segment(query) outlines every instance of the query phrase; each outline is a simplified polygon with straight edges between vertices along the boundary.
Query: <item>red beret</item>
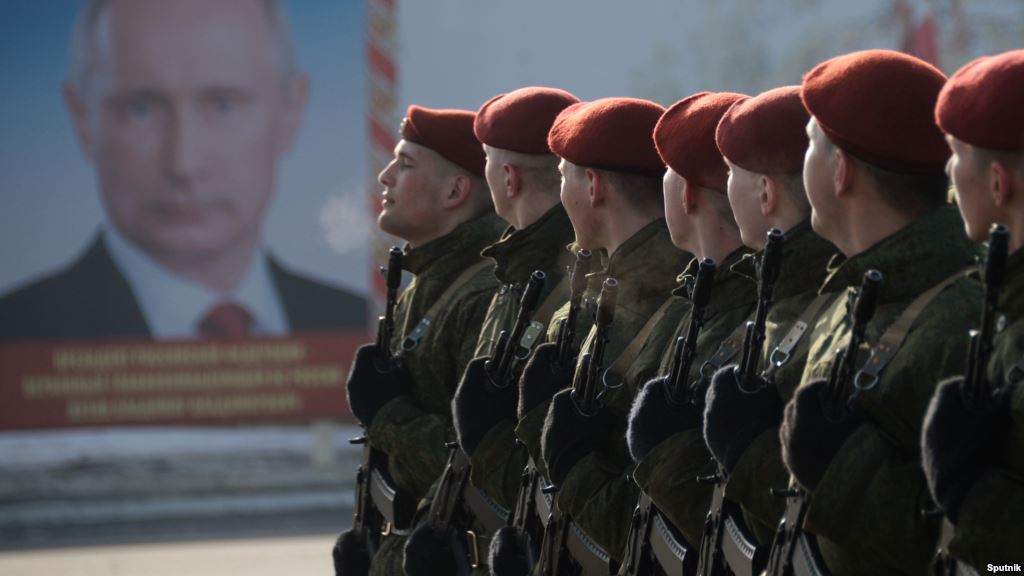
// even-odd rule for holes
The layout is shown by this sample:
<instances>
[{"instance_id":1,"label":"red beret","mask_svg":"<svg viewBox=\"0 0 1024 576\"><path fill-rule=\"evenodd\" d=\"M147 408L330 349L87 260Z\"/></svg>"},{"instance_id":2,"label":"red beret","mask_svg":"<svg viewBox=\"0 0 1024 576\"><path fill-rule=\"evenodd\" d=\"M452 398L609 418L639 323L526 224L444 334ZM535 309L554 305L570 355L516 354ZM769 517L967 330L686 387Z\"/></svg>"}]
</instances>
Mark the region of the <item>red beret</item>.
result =
<instances>
[{"instance_id":1,"label":"red beret","mask_svg":"<svg viewBox=\"0 0 1024 576\"><path fill-rule=\"evenodd\" d=\"M470 111L453 109L433 109L410 105L402 124L401 135L403 139L432 149L446 159L478 176L483 176L486 158L481 145L474 135L473 128L475 113Z\"/></svg>"},{"instance_id":2,"label":"red beret","mask_svg":"<svg viewBox=\"0 0 1024 576\"><path fill-rule=\"evenodd\" d=\"M548 145L553 153L576 165L615 171L645 173L664 172L664 167L651 139L651 133L664 109L660 105L647 100L631 98L606 98L588 102L581 102L565 108L556 119L548 135Z\"/></svg>"},{"instance_id":3,"label":"red beret","mask_svg":"<svg viewBox=\"0 0 1024 576\"><path fill-rule=\"evenodd\" d=\"M966 143L986 149L1012 151L1024 149L1024 50L1015 50L993 56L981 57L965 65L952 76L941 91L935 111L936 120L943 131Z\"/></svg>"},{"instance_id":4,"label":"red beret","mask_svg":"<svg viewBox=\"0 0 1024 576\"><path fill-rule=\"evenodd\" d=\"M735 93L721 93L701 92L683 99L672 106L663 114L654 130L654 139L658 152L667 165L691 184L723 192L727 190L728 169L715 142L715 132L719 122L728 109L745 95Z\"/></svg>"},{"instance_id":5,"label":"red beret","mask_svg":"<svg viewBox=\"0 0 1024 576\"><path fill-rule=\"evenodd\" d=\"M716 143L723 156L733 163L749 171L761 174L784 174L801 171L808 142L806 127L809 116L801 101L799 86L788 86L769 90L754 97L737 100L727 111L719 123L716 132Z\"/></svg>"},{"instance_id":6,"label":"red beret","mask_svg":"<svg viewBox=\"0 0 1024 576\"><path fill-rule=\"evenodd\" d=\"M950 153L941 132L935 124L933 112L936 100L946 78L942 72L927 62L903 53L887 50L866 50L836 57L819 64L804 76L801 94L805 106L822 130L836 145L857 157L881 168L902 173L923 173L943 170Z\"/></svg>"},{"instance_id":7,"label":"red beret","mask_svg":"<svg viewBox=\"0 0 1024 576\"><path fill-rule=\"evenodd\" d=\"M542 87L527 87L496 96L485 103L477 113L473 128L478 141L493 147L531 155L551 154L547 140L548 134L555 119L561 111L570 105L579 102L578 98L568 92L558 89Z\"/></svg>"}]
</instances>

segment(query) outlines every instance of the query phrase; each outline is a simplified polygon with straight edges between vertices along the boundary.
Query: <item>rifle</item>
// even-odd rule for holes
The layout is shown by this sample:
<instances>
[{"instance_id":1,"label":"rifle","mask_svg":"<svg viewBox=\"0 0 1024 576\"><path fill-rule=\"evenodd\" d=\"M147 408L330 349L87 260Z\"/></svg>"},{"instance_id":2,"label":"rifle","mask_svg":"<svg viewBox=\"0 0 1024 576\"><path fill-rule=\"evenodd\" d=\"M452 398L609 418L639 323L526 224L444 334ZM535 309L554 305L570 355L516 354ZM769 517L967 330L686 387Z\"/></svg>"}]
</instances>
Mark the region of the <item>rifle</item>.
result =
<instances>
[{"instance_id":1,"label":"rifle","mask_svg":"<svg viewBox=\"0 0 1024 576\"><path fill-rule=\"evenodd\" d=\"M672 576L693 573L695 566L693 549L664 518L649 497L642 493L633 515L627 541L626 556L623 563L624 572L631 575L648 574L666 574ZM670 401L674 406L682 407L695 400L688 383L690 373L696 354L696 342L704 323L704 312L710 298L716 267L714 259L705 258L700 261L691 296L692 306L690 310L686 334L677 338L673 350L673 359L667 379L666 391Z\"/></svg>"},{"instance_id":2,"label":"rifle","mask_svg":"<svg viewBox=\"0 0 1024 576\"><path fill-rule=\"evenodd\" d=\"M798 576L828 574L816 540L803 531L803 523L809 502L806 493L795 485L787 490L771 489L772 494L787 498L786 511L777 531L769 553L767 575L772 576ZM830 400L826 408L826 417L841 421L849 415L849 389L852 383L857 352L865 337L866 326L874 314L879 290L884 279L880 272L872 269L865 272L861 285L849 313L851 324L851 336L846 348L837 350L832 362L826 392Z\"/></svg>"},{"instance_id":3,"label":"rifle","mask_svg":"<svg viewBox=\"0 0 1024 576\"><path fill-rule=\"evenodd\" d=\"M482 565L482 559L487 552L481 553L476 534L472 529L474 519L483 524L488 531L493 531L507 522L507 511L497 510L498 506L469 482L471 467L467 457L454 442L448 444L451 453L439 487L430 507L429 520L436 536L446 541L453 554L459 575L470 574L472 570ZM523 345L524 336L531 327L534 338L540 333L531 318L537 306L546 278L545 272L539 271L533 272L521 296L515 322L511 332L502 331L492 350L491 358L485 365L489 382L485 384L496 389L505 388L513 381L512 369L516 361L525 358L529 353L530 345Z\"/></svg>"},{"instance_id":4,"label":"rifle","mask_svg":"<svg viewBox=\"0 0 1024 576\"><path fill-rule=\"evenodd\" d=\"M358 534L369 557L373 557L379 545L382 532L388 529L391 522L375 504L374 493L391 496L393 502L398 494L390 488L386 471L387 457L369 445L368 438L364 435L350 440L350 444L362 446L361 466L357 469L355 503L353 517L353 531ZM393 368L394 359L391 353L390 343L394 328L394 310L397 300L397 293L401 280L402 249L393 246L389 251L388 268L381 267L381 272L386 278L386 300L384 314L379 317L376 344L380 355L373 360L378 371L385 372ZM397 510L404 510L408 507L402 505L401 498L397 498ZM390 520L396 520L393 508Z\"/></svg>"},{"instance_id":5,"label":"rifle","mask_svg":"<svg viewBox=\"0 0 1024 576\"><path fill-rule=\"evenodd\" d=\"M1009 234L1005 225L997 224L991 228L984 271L984 296L981 319L980 330L971 330L970 335L970 343L964 389L968 393L965 399L970 407L980 412L988 411L992 408L995 392L985 373L993 347L993 339L995 335L995 321L998 316L998 301L1005 281Z\"/></svg>"},{"instance_id":6,"label":"rifle","mask_svg":"<svg viewBox=\"0 0 1024 576\"><path fill-rule=\"evenodd\" d=\"M515 362L529 356L533 342L543 329L543 325L532 321L532 316L536 309L546 278L545 272L538 270L533 272L522 295L517 316L510 334L506 329L501 331L492 351L491 359L485 364L489 380L489 385L498 389L503 389L513 382L512 369ZM524 334L529 338L524 347Z\"/></svg>"},{"instance_id":7,"label":"rifle","mask_svg":"<svg viewBox=\"0 0 1024 576\"><path fill-rule=\"evenodd\" d=\"M577 318L587 283L587 275L591 269L592 259L592 252L582 248L577 253L570 277L570 305L567 316L559 321L560 327L557 345L556 364L561 367L568 367L575 359L576 353L574 346L576 331Z\"/></svg>"},{"instance_id":8,"label":"rifle","mask_svg":"<svg viewBox=\"0 0 1024 576\"><path fill-rule=\"evenodd\" d=\"M528 567L532 570L545 552L552 559L552 545L547 540L535 538L545 533L545 526L552 526L551 535L555 533L554 525L559 523L553 500L548 489L531 458L524 468L514 510L509 522L526 557ZM570 274L570 305L567 315L559 321L559 329L553 368L557 370L565 369L575 361L578 352L575 348L576 324L587 283L587 275L590 271L592 254L589 250L579 249Z\"/></svg>"},{"instance_id":9,"label":"rifle","mask_svg":"<svg viewBox=\"0 0 1024 576\"><path fill-rule=\"evenodd\" d=\"M971 330L966 372L962 390L966 392L964 400L968 407L980 413L986 413L992 409L996 392L985 373L993 346L995 331L994 321L998 316L998 301L1005 282L1005 272L1008 248L1008 231L1005 225L997 224L991 228L983 275L984 281L984 291L980 330ZM976 573L974 569L959 561L949 553L948 546L956 531L951 522L944 518L938 548L932 564L932 573L936 576L957 576Z\"/></svg>"},{"instance_id":10,"label":"rifle","mask_svg":"<svg viewBox=\"0 0 1024 576\"><path fill-rule=\"evenodd\" d=\"M669 399L676 406L695 403L695 392L689 384L689 377L696 354L696 342L704 323L704 313L711 296L712 287L717 266L712 258L703 258L699 263L691 298L692 304L685 336L677 338L673 352L673 361L669 376L667 388Z\"/></svg>"},{"instance_id":11,"label":"rifle","mask_svg":"<svg viewBox=\"0 0 1024 576\"><path fill-rule=\"evenodd\" d=\"M706 518L700 545L698 572L701 576L723 576L730 573L739 576L754 576L763 570L768 551L758 545L743 520L741 509L736 503L725 498L725 470L720 465L716 475L698 478L698 482L709 482L714 484L712 504ZM781 268L783 237L781 230L772 228L767 234L767 242L762 252L758 269L758 299L754 320L747 322L741 362L737 368L736 378L740 391L752 394L757 392L761 386L753 387L759 362L763 353L766 318L773 302L774 288Z\"/></svg>"},{"instance_id":12,"label":"rifle","mask_svg":"<svg viewBox=\"0 0 1024 576\"><path fill-rule=\"evenodd\" d=\"M584 354L582 370L578 372L572 386L572 398L579 412L585 416L592 416L598 411L601 398L598 388L602 386L603 366L606 347L609 337L608 333L614 317L619 282L613 278L606 278L598 299L594 325L596 329L589 351Z\"/></svg>"}]
</instances>

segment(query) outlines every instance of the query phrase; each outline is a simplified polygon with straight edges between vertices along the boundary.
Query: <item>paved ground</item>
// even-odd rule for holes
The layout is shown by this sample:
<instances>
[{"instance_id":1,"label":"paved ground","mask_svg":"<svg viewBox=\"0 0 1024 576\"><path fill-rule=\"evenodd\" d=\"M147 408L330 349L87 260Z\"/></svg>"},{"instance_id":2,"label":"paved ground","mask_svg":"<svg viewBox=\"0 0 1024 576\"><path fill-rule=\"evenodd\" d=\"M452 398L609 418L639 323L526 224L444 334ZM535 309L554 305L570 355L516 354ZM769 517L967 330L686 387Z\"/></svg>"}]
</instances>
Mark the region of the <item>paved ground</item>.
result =
<instances>
[{"instance_id":1,"label":"paved ground","mask_svg":"<svg viewBox=\"0 0 1024 576\"><path fill-rule=\"evenodd\" d=\"M293 576L326 576L333 573L329 552L334 539L332 535L311 536L134 545L20 551L0 553L0 575L7 576L183 576L231 576L235 575L256 576L284 575Z\"/></svg>"}]
</instances>

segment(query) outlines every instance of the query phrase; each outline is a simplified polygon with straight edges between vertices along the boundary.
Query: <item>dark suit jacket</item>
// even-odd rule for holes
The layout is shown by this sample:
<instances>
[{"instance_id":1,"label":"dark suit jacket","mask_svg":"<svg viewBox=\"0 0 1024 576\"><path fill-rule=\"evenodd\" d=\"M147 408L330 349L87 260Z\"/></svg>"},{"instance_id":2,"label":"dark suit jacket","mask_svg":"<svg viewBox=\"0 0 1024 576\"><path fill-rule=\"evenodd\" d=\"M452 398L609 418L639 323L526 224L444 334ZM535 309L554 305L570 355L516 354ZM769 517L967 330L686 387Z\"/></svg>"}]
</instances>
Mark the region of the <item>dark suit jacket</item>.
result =
<instances>
[{"instance_id":1,"label":"dark suit jacket","mask_svg":"<svg viewBox=\"0 0 1024 576\"><path fill-rule=\"evenodd\" d=\"M131 288L112 260L100 235L90 246L86 252L66 269L39 280L0 298L0 341L120 338L147 338L151 335ZM365 330L367 326L367 303L363 297L301 277L284 269L274 258L268 257L272 277L292 331L299 332L341 330Z\"/></svg>"}]
</instances>

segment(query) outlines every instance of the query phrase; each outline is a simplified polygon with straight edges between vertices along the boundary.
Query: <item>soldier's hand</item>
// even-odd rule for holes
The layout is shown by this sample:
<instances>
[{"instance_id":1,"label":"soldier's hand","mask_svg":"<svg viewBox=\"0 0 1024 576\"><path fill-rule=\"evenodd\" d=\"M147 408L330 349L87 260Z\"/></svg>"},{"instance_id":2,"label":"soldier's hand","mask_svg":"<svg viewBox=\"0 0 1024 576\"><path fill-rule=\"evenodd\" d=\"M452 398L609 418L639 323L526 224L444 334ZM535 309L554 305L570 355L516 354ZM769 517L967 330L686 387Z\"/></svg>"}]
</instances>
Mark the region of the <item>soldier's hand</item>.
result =
<instances>
[{"instance_id":1,"label":"soldier's hand","mask_svg":"<svg viewBox=\"0 0 1024 576\"><path fill-rule=\"evenodd\" d=\"M953 377L939 384L927 409L922 432L922 463L927 481L933 497L950 519L955 520L961 502L979 475L996 460L1004 430L1009 420L1008 399L1013 387L1004 387L1000 392L991 410L974 410L965 401L963 377Z\"/></svg>"},{"instance_id":2,"label":"soldier's hand","mask_svg":"<svg viewBox=\"0 0 1024 576\"><path fill-rule=\"evenodd\" d=\"M432 526L428 523L422 523L415 528L406 541L404 552L403 568L407 576L431 576L445 574L457 574L457 569L454 552L446 540L438 536Z\"/></svg>"},{"instance_id":3,"label":"soldier's hand","mask_svg":"<svg viewBox=\"0 0 1024 576\"><path fill-rule=\"evenodd\" d=\"M706 395L704 419L704 437L709 449L727 474L732 472L744 451L763 431L778 426L782 419L782 403L775 388L769 385L758 376L754 382L741 384L737 366L733 365L721 368L713 377Z\"/></svg>"},{"instance_id":4,"label":"soldier's hand","mask_svg":"<svg viewBox=\"0 0 1024 576\"><path fill-rule=\"evenodd\" d=\"M527 576L530 570L525 553L518 541L515 530L510 527L504 527L496 532L491 542L488 553L488 564L492 576Z\"/></svg>"},{"instance_id":5,"label":"soldier's hand","mask_svg":"<svg viewBox=\"0 0 1024 576\"><path fill-rule=\"evenodd\" d=\"M826 379L813 381L799 388L785 407L783 421L780 431L783 461L800 485L812 491L816 489L830 462L851 434L864 422L857 414L851 414L837 422L825 415L829 401Z\"/></svg>"},{"instance_id":6,"label":"soldier's hand","mask_svg":"<svg viewBox=\"0 0 1024 576\"><path fill-rule=\"evenodd\" d=\"M627 433L627 442L631 455L636 462L642 461L658 444L679 432L700 427L703 404L674 403L670 398L668 387L669 379L666 375L649 380L641 390L634 401L630 412Z\"/></svg>"},{"instance_id":7,"label":"soldier's hand","mask_svg":"<svg viewBox=\"0 0 1024 576\"><path fill-rule=\"evenodd\" d=\"M570 386L573 367L562 367L557 364L557 343L545 343L536 347L519 380L518 418L521 419L534 409L549 400L556 392Z\"/></svg>"},{"instance_id":8,"label":"soldier's hand","mask_svg":"<svg viewBox=\"0 0 1024 576\"><path fill-rule=\"evenodd\" d=\"M341 533L332 550L333 562L336 576L366 576L369 572L370 558L358 535L352 529Z\"/></svg>"},{"instance_id":9,"label":"soldier's hand","mask_svg":"<svg viewBox=\"0 0 1024 576\"><path fill-rule=\"evenodd\" d=\"M491 359L488 355L470 361L456 390L452 403L454 424L460 446L467 454L472 455L486 433L502 420L515 419L516 415L517 387L513 384L500 388L494 386L486 368L486 363Z\"/></svg>"},{"instance_id":10,"label":"soldier's hand","mask_svg":"<svg viewBox=\"0 0 1024 576\"><path fill-rule=\"evenodd\" d=\"M606 435L611 423L609 413L604 409L599 409L594 416L587 416L580 413L571 394L572 390L566 389L554 395L545 420L541 443L542 454L552 482L557 485L561 484L576 463L597 448L599 439Z\"/></svg>"},{"instance_id":11,"label":"soldier's hand","mask_svg":"<svg viewBox=\"0 0 1024 576\"><path fill-rule=\"evenodd\" d=\"M365 344L357 350L347 379L346 388L349 406L356 417L364 426L369 427L380 408L394 398L408 393L410 389L409 379L403 367L399 364L381 362L383 357L376 344Z\"/></svg>"}]
</instances>

